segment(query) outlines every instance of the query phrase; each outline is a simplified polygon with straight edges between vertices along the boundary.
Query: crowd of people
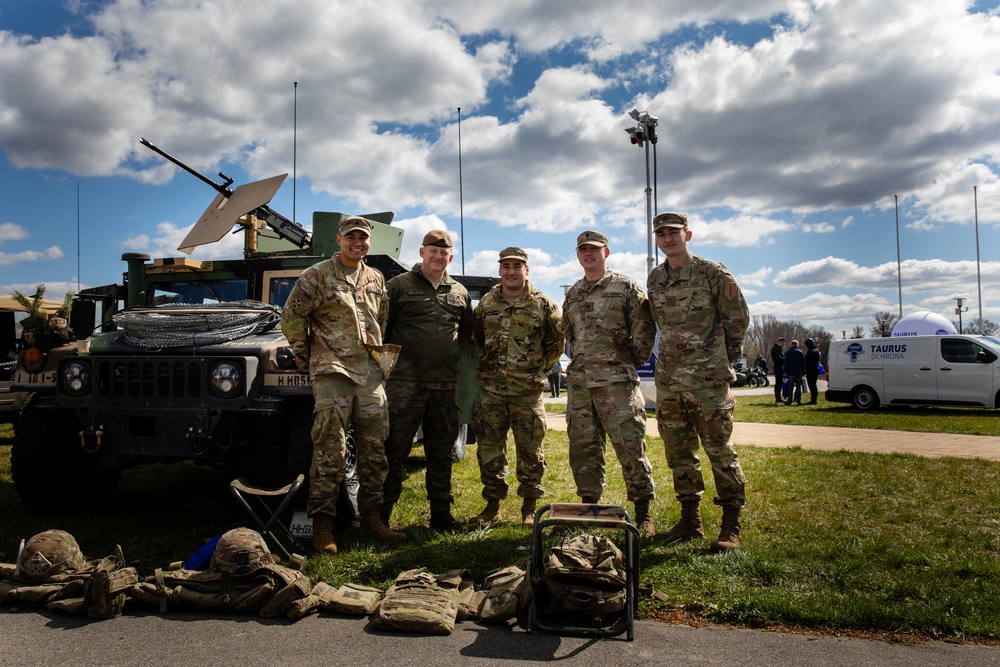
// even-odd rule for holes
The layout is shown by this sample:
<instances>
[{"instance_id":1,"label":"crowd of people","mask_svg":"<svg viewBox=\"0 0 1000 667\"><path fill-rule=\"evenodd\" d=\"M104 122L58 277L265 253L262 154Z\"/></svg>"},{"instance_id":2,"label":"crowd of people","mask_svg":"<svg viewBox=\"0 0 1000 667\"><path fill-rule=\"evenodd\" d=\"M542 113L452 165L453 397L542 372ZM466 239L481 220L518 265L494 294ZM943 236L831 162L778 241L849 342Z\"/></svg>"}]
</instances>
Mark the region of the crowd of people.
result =
<instances>
[{"instance_id":1,"label":"crowd of people","mask_svg":"<svg viewBox=\"0 0 1000 667\"><path fill-rule=\"evenodd\" d=\"M404 465L418 428L422 427L431 528L455 531L465 523L452 516L451 451L459 432L456 396L459 357L473 349L478 362L473 422L484 509L468 521L481 525L502 521L501 504L508 495L508 432L513 432L516 492L521 499L521 523L531 525L544 489L546 423L542 395L547 388L558 396L562 371L566 375L569 461L577 493L582 503L599 503L605 491L605 453L609 439L621 466L636 525L644 539L677 542L705 537L699 506L706 489L697 449L703 447L710 462L723 523L711 551L737 550L741 541L740 513L746 502L745 478L731 440L735 400L730 389L750 318L746 302L734 277L723 265L692 254L687 247L692 235L684 213L659 213L653 220L654 240L666 259L649 273L645 291L631 279L607 268L609 239L597 230L580 233L575 250L584 275L568 289L562 307L529 283L529 254L513 246L498 253L499 282L473 308L469 293L446 272L454 254L450 234L437 230L426 233L420 249L421 262L389 281L363 261L370 248L372 222L357 216L343 218L337 239L341 251L302 273L283 309L281 326L301 372L310 373L315 401L312 459L307 513L313 520L313 550L336 554L333 529L340 483L346 474L346 432L353 427L358 457L360 529L380 541L406 541L407 535L390 527L393 509L402 491ZM657 532L652 518L655 484L646 446L646 415L636 367L649 360L658 327L661 333L655 371L658 425L682 517L667 531ZM572 361L563 370L559 360L566 349Z\"/></svg>"},{"instance_id":2,"label":"crowd of people","mask_svg":"<svg viewBox=\"0 0 1000 667\"><path fill-rule=\"evenodd\" d=\"M802 404L803 383L805 384L810 398L807 404L816 405L818 401L818 379L824 372L816 342L811 337L805 340L806 352L801 351L798 340L792 340L788 352L783 351L787 340L783 337L779 337L771 348L770 352L775 378L774 389L775 403L780 404L791 405L793 401L798 405Z\"/></svg>"}]
</instances>

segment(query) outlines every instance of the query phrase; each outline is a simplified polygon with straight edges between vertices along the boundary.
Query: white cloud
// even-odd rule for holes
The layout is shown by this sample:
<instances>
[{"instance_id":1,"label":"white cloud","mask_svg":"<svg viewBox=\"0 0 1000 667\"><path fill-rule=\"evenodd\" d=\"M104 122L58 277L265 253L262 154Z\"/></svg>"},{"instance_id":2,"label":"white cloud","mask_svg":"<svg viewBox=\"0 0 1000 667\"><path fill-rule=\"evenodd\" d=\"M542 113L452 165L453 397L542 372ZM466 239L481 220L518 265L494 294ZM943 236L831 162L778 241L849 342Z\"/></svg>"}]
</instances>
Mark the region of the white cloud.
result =
<instances>
[{"instance_id":1,"label":"white cloud","mask_svg":"<svg viewBox=\"0 0 1000 667\"><path fill-rule=\"evenodd\" d=\"M898 275L896 261L869 267L861 266L850 260L828 256L822 259L801 262L779 272L773 281L778 287L811 289L824 286L844 287L866 289L893 289L897 291L901 282L904 296L914 293L922 294L933 290L950 289L961 290L968 294L970 284L975 289L977 278L976 261L914 260L905 260L900 263ZM983 282L984 290L1000 288L1000 262L981 262L979 269Z\"/></svg>"},{"instance_id":2,"label":"white cloud","mask_svg":"<svg viewBox=\"0 0 1000 667\"><path fill-rule=\"evenodd\" d=\"M14 241L27 239L30 235L27 230L23 226L10 222L0 223L0 245L10 241Z\"/></svg>"},{"instance_id":3,"label":"white cloud","mask_svg":"<svg viewBox=\"0 0 1000 667\"><path fill-rule=\"evenodd\" d=\"M189 257L202 260L229 259L240 257L243 252L243 234L227 234L218 242L198 247L188 255L177 249L194 225L179 227L170 222L161 222L156 225L156 234L152 236L142 234L131 236L119 245L123 251L148 253L153 257Z\"/></svg>"},{"instance_id":4,"label":"white cloud","mask_svg":"<svg viewBox=\"0 0 1000 667\"><path fill-rule=\"evenodd\" d=\"M824 223L808 224L804 224L800 227L805 233L820 234L826 234L835 232L836 228L828 223L822 222Z\"/></svg>"},{"instance_id":5,"label":"white cloud","mask_svg":"<svg viewBox=\"0 0 1000 667\"><path fill-rule=\"evenodd\" d=\"M29 250L16 253L0 253L0 266L5 266L40 261L51 261L61 259L64 254L61 248L57 246L51 246L43 250Z\"/></svg>"}]
</instances>

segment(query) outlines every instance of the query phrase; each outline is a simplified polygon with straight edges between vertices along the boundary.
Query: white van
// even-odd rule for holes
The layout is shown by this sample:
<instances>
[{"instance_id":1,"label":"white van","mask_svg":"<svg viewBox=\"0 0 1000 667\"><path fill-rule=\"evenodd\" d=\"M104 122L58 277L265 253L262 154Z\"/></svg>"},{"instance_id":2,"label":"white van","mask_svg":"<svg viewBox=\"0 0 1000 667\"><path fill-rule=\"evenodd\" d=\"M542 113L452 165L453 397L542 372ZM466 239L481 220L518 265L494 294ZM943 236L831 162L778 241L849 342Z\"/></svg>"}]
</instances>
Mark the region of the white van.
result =
<instances>
[{"instance_id":1,"label":"white van","mask_svg":"<svg viewBox=\"0 0 1000 667\"><path fill-rule=\"evenodd\" d=\"M941 405L1000 408L1000 340L992 337L953 334L831 341L828 360L828 389L825 396L828 401L852 403L857 409L870 410L883 405Z\"/></svg>"}]
</instances>

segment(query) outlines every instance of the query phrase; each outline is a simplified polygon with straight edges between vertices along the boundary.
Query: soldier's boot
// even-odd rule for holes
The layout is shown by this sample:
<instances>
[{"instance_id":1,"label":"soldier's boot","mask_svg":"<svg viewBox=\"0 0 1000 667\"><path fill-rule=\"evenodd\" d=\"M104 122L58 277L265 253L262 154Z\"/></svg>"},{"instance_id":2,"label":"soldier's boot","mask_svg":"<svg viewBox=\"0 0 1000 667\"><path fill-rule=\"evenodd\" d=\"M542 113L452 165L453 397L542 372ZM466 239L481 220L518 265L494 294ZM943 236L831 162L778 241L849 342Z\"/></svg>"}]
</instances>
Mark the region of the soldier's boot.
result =
<instances>
[{"instance_id":1,"label":"soldier's boot","mask_svg":"<svg viewBox=\"0 0 1000 667\"><path fill-rule=\"evenodd\" d=\"M723 511L722 524L719 538L711 544L710 551L716 553L726 551L739 549L741 545L741 524L739 518L741 509L737 507L730 507L724 506Z\"/></svg>"},{"instance_id":2,"label":"soldier's boot","mask_svg":"<svg viewBox=\"0 0 1000 667\"><path fill-rule=\"evenodd\" d=\"M446 531L455 531L461 529L464 525L462 521L455 519L450 510L450 502L431 502L431 516L429 524L432 529Z\"/></svg>"},{"instance_id":3,"label":"soldier's boot","mask_svg":"<svg viewBox=\"0 0 1000 667\"><path fill-rule=\"evenodd\" d=\"M337 548L333 538L333 518L325 514L318 514L313 517L313 551L316 553L337 554Z\"/></svg>"},{"instance_id":4,"label":"soldier's boot","mask_svg":"<svg viewBox=\"0 0 1000 667\"><path fill-rule=\"evenodd\" d=\"M524 498L523 500L521 509L522 525L529 526L533 526L537 507L537 501L533 498Z\"/></svg>"},{"instance_id":5,"label":"soldier's boot","mask_svg":"<svg viewBox=\"0 0 1000 667\"><path fill-rule=\"evenodd\" d=\"M700 512L700 500L686 500L681 502L681 519L668 531L654 534L653 539L670 543L683 542L703 538L704 534Z\"/></svg>"},{"instance_id":6,"label":"soldier's boot","mask_svg":"<svg viewBox=\"0 0 1000 667\"><path fill-rule=\"evenodd\" d=\"M388 503L384 502L381 506L379 510L379 515L383 522L388 526L390 523L392 512L394 508L394 503Z\"/></svg>"},{"instance_id":7,"label":"soldier's boot","mask_svg":"<svg viewBox=\"0 0 1000 667\"><path fill-rule=\"evenodd\" d=\"M483 525L498 522L502 520L501 507L501 501L498 499L488 499L486 508L471 520Z\"/></svg>"},{"instance_id":8,"label":"soldier's boot","mask_svg":"<svg viewBox=\"0 0 1000 667\"><path fill-rule=\"evenodd\" d=\"M361 516L360 521L360 528L362 532L380 541L391 542L397 541L399 542L408 540L406 534L401 532L391 530L382 519L378 511L371 511Z\"/></svg>"},{"instance_id":9,"label":"soldier's boot","mask_svg":"<svg viewBox=\"0 0 1000 667\"><path fill-rule=\"evenodd\" d=\"M581 499L581 503L586 504L595 504L599 503L599 497L591 496L583 496Z\"/></svg>"},{"instance_id":10,"label":"soldier's boot","mask_svg":"<svg viewBox=\"0 0 1000 667\"><path fill-rule=\"evenodd\" d=\"M647 499L634 502L635 512L634 522L642 539L648 539L653 538L656 532L653 520L650 514L650 501Z\"/></svg>"}]
</instances>

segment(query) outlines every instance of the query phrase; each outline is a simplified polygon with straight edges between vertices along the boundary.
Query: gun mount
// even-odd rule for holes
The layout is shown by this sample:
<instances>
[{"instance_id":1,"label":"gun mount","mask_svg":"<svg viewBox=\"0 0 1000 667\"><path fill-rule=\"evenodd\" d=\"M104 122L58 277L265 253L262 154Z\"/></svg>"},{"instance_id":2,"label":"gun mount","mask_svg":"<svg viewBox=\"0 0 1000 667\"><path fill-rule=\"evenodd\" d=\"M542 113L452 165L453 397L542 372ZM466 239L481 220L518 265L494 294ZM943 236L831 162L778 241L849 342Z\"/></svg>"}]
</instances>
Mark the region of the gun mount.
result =
<instances>
[{"instance_id":1,"label":"gun mount","mask_svg":"<svg viewBox=\"0 0 1000 667\"><path fill-rule=\"evenodd\" d=\"M218 183L143 138L140 143L204 182L216 190L218 194L177 249L188 254L198 246L218 241L243 218L248 231L248 240L245 251L249 255L256 251L256 232L259 227L254 221L261 222L272 229L278 236L299 248L303 248L311 242L309 232L299 224L276 212L267 205L287 177L287 173L240 186L234 190L229 187L234 180L219 171L224 183Z\"/></svg>"}]
</instances>

